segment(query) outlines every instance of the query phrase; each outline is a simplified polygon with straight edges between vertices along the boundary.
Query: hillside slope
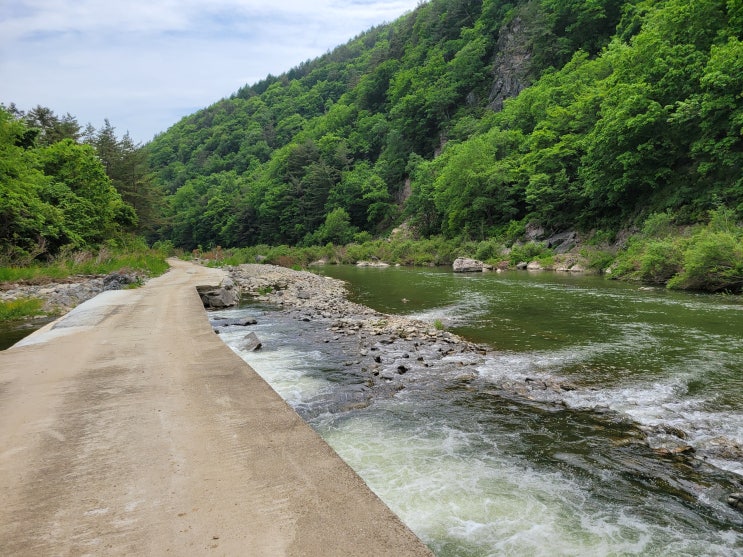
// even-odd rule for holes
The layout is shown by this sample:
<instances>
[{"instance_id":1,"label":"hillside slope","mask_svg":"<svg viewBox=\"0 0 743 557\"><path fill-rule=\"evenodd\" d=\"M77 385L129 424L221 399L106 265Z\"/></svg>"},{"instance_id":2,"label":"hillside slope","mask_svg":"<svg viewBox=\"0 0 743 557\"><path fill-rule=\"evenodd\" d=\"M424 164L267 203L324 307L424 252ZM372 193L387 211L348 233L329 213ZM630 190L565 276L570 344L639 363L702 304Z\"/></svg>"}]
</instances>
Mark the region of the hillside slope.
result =
<instances>
[{"instance_id":1,"label":"hillside slope","mask_svg":"<svg viewBox=\"0 0 743 557\"><path fill-rule=\"evenodd\" d=\"M539 0L519 1L431 0L393 23L374 28L320 58L247 87L178 123L147 146L156 182L169 192L170 223L161 232L179 246L342 243L380 233L405 218L421 236L438 235L482 240L534 222L551 231L570 228L614 230L666 210L678 224L704 222L710 209L727 205L739 220L743 214L743 71L743 2L739 0L594 0Z\"/></svg>"}]
</instances>

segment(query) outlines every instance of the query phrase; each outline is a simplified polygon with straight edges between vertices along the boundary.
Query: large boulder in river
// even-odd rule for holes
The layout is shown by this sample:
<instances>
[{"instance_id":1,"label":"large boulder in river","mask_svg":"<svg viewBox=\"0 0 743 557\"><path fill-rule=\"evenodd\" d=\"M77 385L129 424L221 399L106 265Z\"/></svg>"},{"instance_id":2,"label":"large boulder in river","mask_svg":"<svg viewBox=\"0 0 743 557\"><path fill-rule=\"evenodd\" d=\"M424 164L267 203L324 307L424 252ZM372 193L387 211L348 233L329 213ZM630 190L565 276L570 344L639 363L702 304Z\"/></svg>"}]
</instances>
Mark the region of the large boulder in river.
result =
<instances>
[{"instance_id":1,"label":"large boulder in river","mask_svg":"<svg viewBox=\"0 0 743 557\"><path fill-rule=\"evenodd\" d=\"M217 289L211 286L197 286L197 290L202 300L204 307L208 309L216 309L236 306L239 301L239 292L231 278L225 277Z\"/></svg>"},{"instance_id":2,"label":"large boulder in river","mask_svg":"<svg viewBox=\"0 0 743 557\"><path fill-rule=\"evenodd\" d=\"M453 266L453 272L482 272L484 267L483 262L474 259L466 258L459 258L454 261Z\"/></svg>"}]
</instances>

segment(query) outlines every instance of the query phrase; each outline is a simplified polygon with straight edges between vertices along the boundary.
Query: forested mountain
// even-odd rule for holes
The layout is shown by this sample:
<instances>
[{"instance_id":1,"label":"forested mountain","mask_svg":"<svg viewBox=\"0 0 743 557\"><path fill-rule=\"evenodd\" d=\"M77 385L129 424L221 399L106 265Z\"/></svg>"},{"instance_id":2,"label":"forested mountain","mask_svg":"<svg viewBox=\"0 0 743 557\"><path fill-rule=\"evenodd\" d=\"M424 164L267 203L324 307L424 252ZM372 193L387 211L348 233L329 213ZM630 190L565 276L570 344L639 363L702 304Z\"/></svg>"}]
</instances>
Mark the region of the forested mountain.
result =
<instances>
[{"instance_id":1,"label":"forested mountain","mask_svg":"<svg viewBox=\"0 0 743 557\"><path fill-rule=\"evenodd\" d=\"M169 222L161 232L180 246L340 243L375 235L406 219L418 234L484 239L532 222L548 229L615 230L667 210L678 224L702 221L710 209L726 205L739 220L743 215L743 0L431 0L393 23L376 27L321 57L247 87L180 122L147 145L155 182L169 193Z\"/></svg>"}]
</instances>

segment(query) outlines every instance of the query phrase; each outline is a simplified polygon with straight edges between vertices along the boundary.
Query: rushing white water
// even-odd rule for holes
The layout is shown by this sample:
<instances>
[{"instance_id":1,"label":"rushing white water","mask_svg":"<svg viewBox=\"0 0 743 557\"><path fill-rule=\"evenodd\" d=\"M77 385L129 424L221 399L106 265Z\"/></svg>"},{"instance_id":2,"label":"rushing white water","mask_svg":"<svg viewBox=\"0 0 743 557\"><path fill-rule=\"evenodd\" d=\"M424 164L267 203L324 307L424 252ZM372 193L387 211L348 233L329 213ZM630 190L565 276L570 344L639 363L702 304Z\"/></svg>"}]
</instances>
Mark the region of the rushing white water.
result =
<instances>
[{"instance_id":1,"label":"rushing white water","mask_svg":"<svg viewBox=\"0 0 743 557\"><path fill-rule=\"evenodd\" d=\"M701 348L674 358L672 348L656 354L658 345L674 333L670 324L652 322L606 322L596 341L582 341L559 349L492 352L477 368L477 379L461 387L435 377L422 377L394 396L375 399L368 407L342 410L322 402L363 379L346 368L349 357L337 345L321 343L323 324L303 324L276 313L247 308L237 312L259 317L255 331L265 346L261 351L245 353L237 348L245 330L227 330L220 336L304 416L367 483L439 556L540 555L743 555L743 516L725 505L725 497L736 485L735 475L725 476L725 470L743 474L739 461L719 457L706 460L720 468L694 468L685 461L658 458L653 449L670 441L658 430L640 442L633 424L649 428L661 425L684 431L689 437L683 441L702 451L720 442L743 444L743 414L727 395L716 396L705 380L722 377L741 363L726 361L719 348L737 335L713 334L691 328L683 333ZM484 317L487 301L481 292L466 293L461 304L447 304L415 313L418 318L463 322L463 305L473 321ZM569 391L534 391L528 401L490 393L493 387L528 379L574 382ZM698 311L708 311L704 302L670 300L674 304ZM582 296L597 297L592 290Z\"/></svg>"}]
</instances>

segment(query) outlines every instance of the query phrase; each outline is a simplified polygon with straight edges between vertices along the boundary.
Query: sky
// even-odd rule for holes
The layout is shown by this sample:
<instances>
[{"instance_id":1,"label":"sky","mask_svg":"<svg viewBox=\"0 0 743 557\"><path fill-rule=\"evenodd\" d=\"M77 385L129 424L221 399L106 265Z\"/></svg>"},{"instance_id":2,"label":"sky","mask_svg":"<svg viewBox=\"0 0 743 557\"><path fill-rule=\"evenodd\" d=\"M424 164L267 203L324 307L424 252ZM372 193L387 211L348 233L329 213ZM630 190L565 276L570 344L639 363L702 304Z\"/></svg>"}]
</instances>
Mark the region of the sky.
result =
<instances>
[{"instance_id":1,"label":"sky","mask_svg":"<svg viewBox=\"0 0 743 557\"><path fill-rule=\"evenodd\" d=\"M145 143L186 116L234 93L243 85L256 83L269 74L280 75L304 61L318 57L373 26L392 21L417 7L419 0L0 0L0 103L27 111L39 105L52 109L59 117L70 112L83 127L89 123L100 129L107 117L119 137L127 131L135 142Z\"/></svg>"}]
</instances>

